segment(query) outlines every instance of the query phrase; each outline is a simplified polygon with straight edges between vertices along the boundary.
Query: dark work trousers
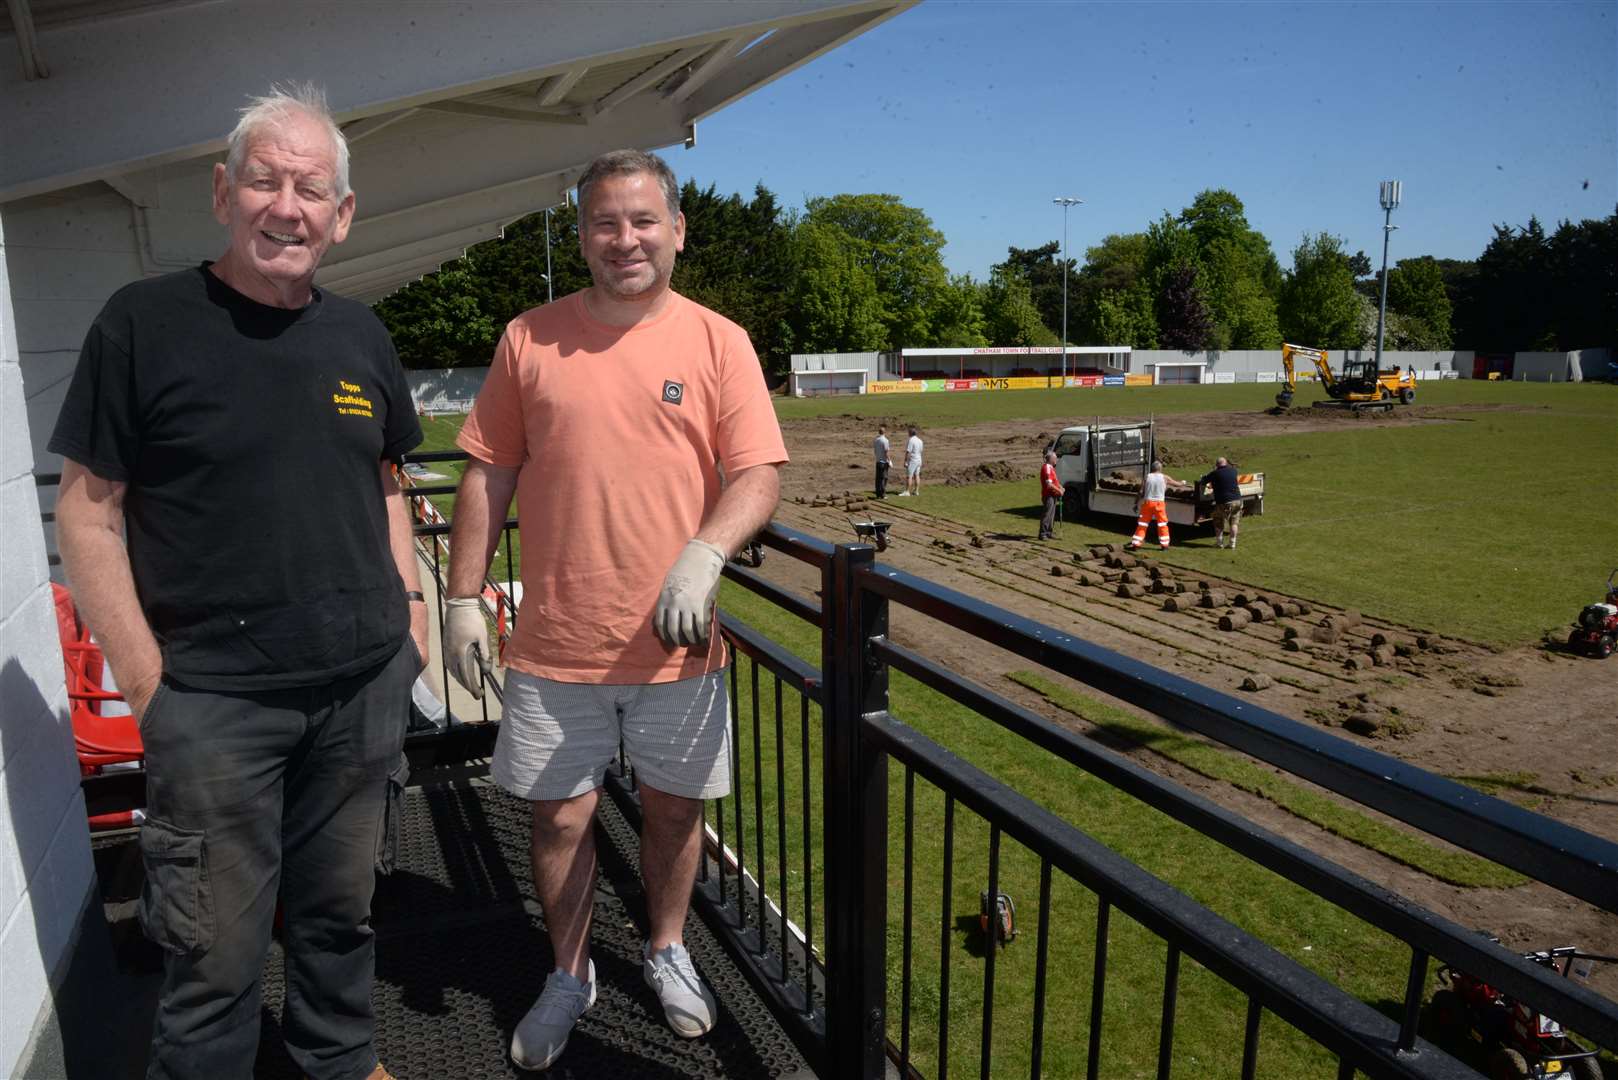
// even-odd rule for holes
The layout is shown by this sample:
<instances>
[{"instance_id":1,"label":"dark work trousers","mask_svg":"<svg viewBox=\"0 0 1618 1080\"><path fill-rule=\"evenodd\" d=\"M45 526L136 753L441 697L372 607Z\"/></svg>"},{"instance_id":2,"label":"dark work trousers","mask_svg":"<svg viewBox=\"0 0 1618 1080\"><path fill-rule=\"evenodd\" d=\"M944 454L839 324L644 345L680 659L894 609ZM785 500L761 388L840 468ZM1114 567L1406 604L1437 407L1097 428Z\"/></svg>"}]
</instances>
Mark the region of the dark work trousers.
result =
<instances>
[{"instance_id":1,"label":"dark work trousers","mask_svg":"<svg viewBox=\"0 0 1618 1080\"><path fill-rule=\"evenodd\" d=\"M876 498L885 498L886 481L890 465L888 462L875 462L875 480L874 489Z\"/></svg>"},{"instance_id":2,"label":"dark work trousers","mask_svg":"<svg viewBox=\"0 0 1618 1080\"><path fill-rule=\"evenodd\" d=\"M1061 497L1054 495L1046 495L1043 499L1043 512L1040 523L1039 532L1039 539L1051 538L1054 533L1054 526Z\"/></svg>"},{"instance_id":3,"label":"dark work trousers","mask_svg":"<svg viewBox=\"0 0 1618 1080\"><path fill-rule=\"evenodd\" d=\"M141 720L147 767L147 817L139 837L147 876L138 912L147 936L165 950L165 968L147 1074L149 1080L246 1080L251 1077L260 1030L261 979L278 897L283 901L286 991L282 1029L291 1058L311 1080L363 1078L379 1063L373 1045L373 936L369 920L389 776L399 767L413 681L420 667L409 638L393 658L367 671L321 686L238 694L196 689L165 678Z\"/></svg>"}]
</instances>

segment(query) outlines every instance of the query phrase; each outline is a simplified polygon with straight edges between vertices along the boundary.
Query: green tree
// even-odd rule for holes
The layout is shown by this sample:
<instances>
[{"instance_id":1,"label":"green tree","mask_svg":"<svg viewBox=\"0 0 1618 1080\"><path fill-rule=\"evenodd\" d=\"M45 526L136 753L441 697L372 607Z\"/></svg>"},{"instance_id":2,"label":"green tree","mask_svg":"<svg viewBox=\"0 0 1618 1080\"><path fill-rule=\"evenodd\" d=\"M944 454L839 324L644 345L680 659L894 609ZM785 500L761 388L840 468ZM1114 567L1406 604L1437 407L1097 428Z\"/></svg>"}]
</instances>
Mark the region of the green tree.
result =
<instances>
[{"instance_id":1,"label":"green tree","mask_svg":"<svg viewBox=\"0 0 1618 1080\"><path fill-rule=\"evenodd\" d=\"M984 330L991 345L1002 346L1060 345L1059 336L1046 327L1035 304L1027 281L1015 271L996 267L983 291Z\"/></svg>"},{"instance_id":2,"label":"green tree","mask_svg":"<svg viewBox=\"0 0 1618 1080\"><path fill-rule=\"evenodd\" d=\"M951 276L938 295L938 300L931 318L931 344L935 346L969 348L989 345L986 335L986 319L983 307L983 288L968 275Z\"/></svg>"},{"instance_id":3,"label":"green tree","mask_svg":"<svg viewBox=\"0 0 1618 1080\"><path fill-rule=\"evenodd\" d=\"M424 368L487 365L505 324L520 313L547 301L545 215L543 211L525 216L504 229L501 236L472 246L464 255L379 301L373 308L392 335L406 368ZM588 285L590 278L579 248L574 208L557 207L551 214L551 270L554 293L558 298Z\"/></svg>"},{"instance_id":4,"label":"green tree","mask_svg":"<svg viewBox=\"0 0 1618 1080\"><path fill-rule=\"evenodd\" d=\"M739 195L720 196L711 184L705 191L689 179L681 191L681 207L686 219L686 244L676 263L672 283L676 291L728 317L746 329L766 371L779 375L788 369L794 342L787 297L794 272L791 230L773 194L762 185L756 185L752 201L744 202Z\"/></svg>"},{"instance_id":5,"label":"green tree","mask_svg":"<svg viewBox=\"0 0 1618 1080\"><path fill-rule=\"evenodd\" d=\"M1099 245L1089 248L1070 297L1070 323L1073 338L1080 344L1101 345L1130 345L1135 348L1156 348L1157 328L1153 300L1153 287L1147 272L1149 238L1146 233L1108 235Z\"/></svg>"},{"instance_id":6,"label":"green tree","mask_svg":"<svg viewBox=\"0 0 1618 1080\"><path fill-rule=\"evenodd\" d=\"M1267 239L1247 222L1242 201L1226 189L1211 189L1201 192L1177 219L1190 238L1190 259L1198 268L1198 281L1211 316L1210 348L1276 349L1280 343L1274 309L1281 282L1280 268Z\"/></svg>"},{"instance_id":7,"label":"green tree","mask_svg":"<svg viewBox=\"0 0 1618 1080\"><path fill-rule=\"evenodd\" d=\"M1123 290L1107 290L1098 294L1086 311L1085 334L1080 343L1096 345L1127 345L1135 349L1154 349L1159 347L1157 319L1151 294L1142 282Z\"/></svg>"},{"instance_id":8,"label":"green tree","mask_svg":"<svg viewBox=\"0 0 1618 1080\"><path fill-rule=\"evenodd\" d=\"M1359 326L1359 306L1349 259L1344 253L1341 239L1326 233L1320 233L1313 237L1305 236L1293 254L1293 269L1284 276L1279 307L1279 326L1286 340L1301 345L1330 349L1358 348L1363 344Z\"/></svg>"},{"instance_id":9,"label":"green tree","mask_svg":"<svg viewBox=\"0 0 1618 1080\"><path fill-rule=\"evenodd\" d=\"M930 318L938 307L938 294L948 285L941 254L945 240L924 211L905 205L897 196L886 194L844 194L807 199L803 223L837 230L854 258L870 275L880 299L886 335L880 347L893 349L932 341Z\"/></svg>"},{"instance_id":10,"label":"green tree","mask_svg":"<svg viewBox=\"0 0 1618 1080\"><path fill-rule=\"evenodd\" d=\"M1618 211L1603 219L1591 219L1575 224L1563 221L1549 240L1552 283L1551 311L1557 349L1570 350L1595 346L1618 346Z\"/></svg>"},{"instance_id":11,"label":"green tree","mask_svg":"<svg viewBox=\"0 0 1618 1080\"><path fill-rule=\"evenodd\" d=\"M834 226L807 221L798 223L793 242L795 268L787 306L798 351L806 352L857 352L887 349L885 311L873 276L843 232Z\"/></svg>"},{"instance_id":12,"label":"green tree","mask_svg":"<svg viewBox=\"0 0 1618 1080\"><path fill-rule=\"evenodd\" d=\"M401 300L390 297L389 315L385 319L402 363L408 368L474 366L488 363L504 325L481 310L472 275L464 259L411 285L408 297Z\"/></svg>"},{"instance_id":13,"label":"green tree","mask_svg":"<svg viewBox=\"0 0 1618 1080\"><path fill-rule=\"evenodd\" d=\"M1008 248L1008 258L990 270L1002 269L1021 277L1028 284L1031 298L1044 324L1059 338L1062 326L1064 270L1067 278L1068 298L1068 324L1070 336L1075 325L1073 307L1079 282L1070 256L1064 264L1059 241L1053 241L1034 249Z\"/></svg>"},{"instance_id":14,"label":"green tree","mask_svg":"<svg viewBox=\"0 0 1618 1080\"><path fill-rule=\"evenodd\" d=\"M1474 348L1487 352L1549 349L1555 346L1551 293L1552 271L1548 238L1537 218L1531 217L1527 225L1519 229L1506 225L1495 226L1495 234L1478 259L1471 330Z\"/></svg>"},{"instance_id":15,"label":"green tree","mask_svg":"<svg viewBox=\"0 0 1618 1080\"><path fill-rule=\"evenodd\" d=\"M1398 348L1421 349L1446 349L1452 346L1451 316L1452 305L1444 285L1443 271L1432 257L1422 257L1402 260L1388 274L1388 310L1400 316L1401 328Z\"/></svg>"}]
</instances>

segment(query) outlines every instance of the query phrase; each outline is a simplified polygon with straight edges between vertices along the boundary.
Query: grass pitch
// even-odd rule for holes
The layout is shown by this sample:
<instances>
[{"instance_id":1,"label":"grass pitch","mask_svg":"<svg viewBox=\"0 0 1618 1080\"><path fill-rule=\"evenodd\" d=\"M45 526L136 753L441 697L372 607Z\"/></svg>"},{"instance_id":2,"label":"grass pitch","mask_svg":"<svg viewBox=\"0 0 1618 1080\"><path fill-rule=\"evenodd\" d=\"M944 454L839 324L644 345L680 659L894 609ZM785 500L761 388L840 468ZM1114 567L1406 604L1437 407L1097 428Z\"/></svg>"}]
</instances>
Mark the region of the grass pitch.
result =
<instances>
[{"instance_id":1,"label":"grass pitch","mask_svg":"<svg viewBox=\"0 0 1618 1080\"><path fill-rule=\"evenodd\" d=\"M1267 478L1266 513L1243 521L1236 553L1215 549L1211 531L1176 529L1176 546L1162 560L1195 571L1217 573L1332 605L1355 607L1389 620L1498 647L1532 643L1547 634L1563 637L1581 607L1600 598L1602 584L1618 560L1618 387L1595 384L1528 384L1463 381L1421 384L1419 404L1481 406L1412 426L1343 423L1341 430L1160 444L1171 475L1194 480L1220 453ZM1050 411L1080 399L1103 416L1138 418L1184 411L1244 413L1243 430L1273 393L1274 385L1067 391L989 392L906 396L903 406L937 410L934 426L969 424L971 414L1000 421L1025 417L1047 430L1052 419L1081 424L1091 418ZM941 514L985 531L1034 534L1040 506L1032 468L1027 481L950 487L933 483L910 509ZM1134 528L1125 518L1100 515L1064 525L1058 546L1072 548L1120 539ZM800 400L782 403L801 415L847 413L851 402L875 404L871 416L883 416L891 398Z\"/></svg>"}]
</instances>

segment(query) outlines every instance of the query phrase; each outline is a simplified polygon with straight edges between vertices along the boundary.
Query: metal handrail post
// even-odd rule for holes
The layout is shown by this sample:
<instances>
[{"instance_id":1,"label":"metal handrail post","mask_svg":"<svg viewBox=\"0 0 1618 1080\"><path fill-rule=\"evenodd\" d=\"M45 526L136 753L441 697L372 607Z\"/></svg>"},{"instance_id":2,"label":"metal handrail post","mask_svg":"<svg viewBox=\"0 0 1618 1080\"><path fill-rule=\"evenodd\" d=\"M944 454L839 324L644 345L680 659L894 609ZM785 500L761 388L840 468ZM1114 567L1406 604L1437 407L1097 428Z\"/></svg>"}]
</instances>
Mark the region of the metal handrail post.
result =
<instances>
[{"instance_id":1,"label":"metal handrail post","mask_svg":"<svg viewBox=\"0 0 1618 1080\"><path fill-rule=\"evenodd\" d=\"M829 587L824 590L823 672L826 682L823 741L824 878L827 946L826 1059L820 1074L857 1080L882 1080L885 1074L885 956L887 885L887 755L862 738L862 716L887 709L887 669L872 656L870 640L887 634L888 601L859 588L859 576L874 564L875 550L870 544L838 545L831 568Z\"/></svg>"}]
</instances>

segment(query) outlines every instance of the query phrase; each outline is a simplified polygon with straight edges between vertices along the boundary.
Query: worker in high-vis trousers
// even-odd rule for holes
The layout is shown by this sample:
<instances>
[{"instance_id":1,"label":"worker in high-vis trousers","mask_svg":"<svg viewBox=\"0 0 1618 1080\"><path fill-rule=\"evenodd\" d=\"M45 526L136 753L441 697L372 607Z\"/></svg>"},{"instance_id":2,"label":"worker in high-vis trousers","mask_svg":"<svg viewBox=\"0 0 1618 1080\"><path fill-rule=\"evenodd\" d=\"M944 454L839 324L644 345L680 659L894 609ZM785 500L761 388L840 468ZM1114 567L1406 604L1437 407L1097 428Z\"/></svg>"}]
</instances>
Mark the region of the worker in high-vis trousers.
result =
<instances>
[{"instance_id":1,"label":"worker in high-vis trousers","mask_svg":"<svg viewBox=\"0 0 1618 1080\"><path fill-rule=\"evenodd\" d=\"M1162 470L1162 462L1155 460L1151 463L1151 470L1144 479L1141 495L1137 502L1138 526L1129 545L1130 550L1138 550L1144 542L1149 523L1153 521L1157 523L1159 546L1166 551L1170 545L1170 534L1165 502L1167 484L1172 481Z\"/></svg>"}]
</instances>

